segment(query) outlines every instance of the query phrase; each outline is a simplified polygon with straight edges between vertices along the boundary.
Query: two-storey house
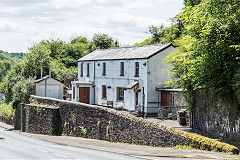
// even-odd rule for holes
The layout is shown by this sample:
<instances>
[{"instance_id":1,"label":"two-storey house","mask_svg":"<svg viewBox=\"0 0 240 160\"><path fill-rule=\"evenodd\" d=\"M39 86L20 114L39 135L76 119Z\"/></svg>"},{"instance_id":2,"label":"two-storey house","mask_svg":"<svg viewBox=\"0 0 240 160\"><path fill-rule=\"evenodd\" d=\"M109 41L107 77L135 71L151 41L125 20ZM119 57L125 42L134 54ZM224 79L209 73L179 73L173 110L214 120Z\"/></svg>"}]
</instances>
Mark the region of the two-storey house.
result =
<instances>
[{"instance_id":1,"label":"two-storey house","mask_svg":"<svg viewBox=\"0 0 240 160\"><path fill-rule=\"evenodd\" d=\"M72 81L72 101L100 105L111 105L114 107L122 108L128 110L133 111L137 110L141 112L144 110L145 113L157 113L159 106L159 95L156 89L158 87L164 87L162 82L169 80L168 70L170 66L164 63L164 58L170 53L176 51L171 44L162 44L158 45L151 45L131 47L125 47L106 49L99 49L94 51L78 60L78 81Z\"/></svg>"}]
</instances>

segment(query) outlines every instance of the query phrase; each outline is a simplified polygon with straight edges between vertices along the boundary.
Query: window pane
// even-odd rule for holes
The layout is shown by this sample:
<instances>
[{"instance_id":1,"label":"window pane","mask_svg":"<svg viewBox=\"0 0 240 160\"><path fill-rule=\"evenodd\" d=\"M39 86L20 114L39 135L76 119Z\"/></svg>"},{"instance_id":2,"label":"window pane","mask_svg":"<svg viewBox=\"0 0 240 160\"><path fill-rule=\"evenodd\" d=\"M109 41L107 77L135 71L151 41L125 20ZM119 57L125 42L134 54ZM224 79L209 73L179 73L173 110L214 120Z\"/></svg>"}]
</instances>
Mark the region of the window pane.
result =
<instances>
[{"instance_id":1,"label":"window pane","mask_svg":"<svg viewBox=\"0 0 240 160\"><path fill-rule=\"evenodd\" d=\"M81 76L83 76L83 61L81 64Z\"/></svg>"},{"instance_id":2,"label":"window pane","mask_svg":"<svg viewBox=\"0 0 240 160\"><path fill-rule=\"evenodd\" d=\"M89 63L87 63L87 75L89 78Z\"/></svg>"},{"instance_id":3,"label":"window pane","mask_svg":"<svg viewBox=\"0 0 240 160\"><path fill-rule=\"evenodd\" d=\"M124 62L121 62L120 65L120 76L124 76Z\"/></svg>"},{"instance_id":4,"label":"window pane","mask_svg":"<svg viewBox=\"0 0 240 160\"><path fill-rule=\"evenodd\" d=\"M117 100L122 100L123 102L124 98L124 88L117 88Z\"/></svg>"},{"instance_id":5,"label":"window pane","mask_svg":"<svg viewBox=\"0 0 240 160\"><path fill-rule=\"evenodd\" d=\"M135 62L135 77L139 77L139 62Z\"/></svg>"},{"instance_id":6,"label":"window pane","mask_svg":"<svg viewBox=\"0 0 240 160\"><path fill-rule=\"evenodd\" d=\"M106 63L103 63L103 70L102 75L104 75L105 77L106 73Z\"/></svg>"},{"instance_id":7,"label":"window pane","mask_svg":"<svg viewBox=\"0 0 240 160\"><path fill-rule=\"evenodd\" d=\"M107 98L106 93L106 85L102 85L102 98Z\"/></svg>"}]
</instances>

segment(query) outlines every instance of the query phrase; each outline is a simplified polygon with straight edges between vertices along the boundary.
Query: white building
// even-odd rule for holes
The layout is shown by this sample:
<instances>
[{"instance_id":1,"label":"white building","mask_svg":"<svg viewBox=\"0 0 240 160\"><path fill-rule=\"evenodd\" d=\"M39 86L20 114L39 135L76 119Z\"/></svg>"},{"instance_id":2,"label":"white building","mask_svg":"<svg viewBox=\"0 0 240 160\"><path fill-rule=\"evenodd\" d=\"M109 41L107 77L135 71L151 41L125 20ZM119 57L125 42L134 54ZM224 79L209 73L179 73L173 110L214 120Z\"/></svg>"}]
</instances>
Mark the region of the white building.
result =
<instances>
[{"instance_id":1,"label":"white building","mask_svg":"<svg viewBox=\"0 0 240 160\"><path fill-rule=\"evenodd\" d=\"M163 87L162 82L169 80L168 72L169 66L164 62L164 58L170 53L176 51L171 44L162 44L160 45L151 45L131 47L124 47L108 49L101 49L94 51L78 60L78 81L72 81L72 89L73 93L72 97L72 101L80 102L99 105L110 105L128 110L134 111L138 109L141 113L143 109L145 113L157 113L159 106L159 95L156 88Z\"/></svg>"}]
</instances>

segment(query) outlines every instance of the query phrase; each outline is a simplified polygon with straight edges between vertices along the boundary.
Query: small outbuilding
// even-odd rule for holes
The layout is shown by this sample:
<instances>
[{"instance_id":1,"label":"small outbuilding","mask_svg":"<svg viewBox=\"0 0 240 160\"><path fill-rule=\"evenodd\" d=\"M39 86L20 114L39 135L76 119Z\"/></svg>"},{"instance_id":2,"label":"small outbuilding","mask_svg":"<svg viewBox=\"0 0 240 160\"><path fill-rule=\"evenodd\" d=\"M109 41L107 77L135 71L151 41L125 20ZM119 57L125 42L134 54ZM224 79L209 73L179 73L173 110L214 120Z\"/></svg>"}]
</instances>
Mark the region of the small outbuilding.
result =
<instances>
[{"instance_id":1,"label":"small outbuilding","mask_svg":"<svg viewBox=\"0 0 240 160\"><path fill-rule=\"evenodd\" d=\"M35 80L35 92L36 96L49 97L58 99L62 99L62 98L64 94L64 84L59 81L52 78L48 75L39 79ZM46 89L46 93L45 91Z\"/></svg>"}]
</instances>

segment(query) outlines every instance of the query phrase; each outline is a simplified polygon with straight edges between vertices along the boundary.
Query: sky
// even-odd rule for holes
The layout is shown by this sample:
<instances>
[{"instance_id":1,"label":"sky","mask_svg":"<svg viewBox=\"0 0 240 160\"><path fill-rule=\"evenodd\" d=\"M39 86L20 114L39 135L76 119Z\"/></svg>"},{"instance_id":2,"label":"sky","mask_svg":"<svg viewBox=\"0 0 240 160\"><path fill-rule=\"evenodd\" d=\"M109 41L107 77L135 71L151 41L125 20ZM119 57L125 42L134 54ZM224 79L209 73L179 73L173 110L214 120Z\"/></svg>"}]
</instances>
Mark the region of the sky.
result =
<instances>
[{"instance_id":1,"label":"sky","mask_svg":"<svg viewBox=\"0 0 240 160\"><path fill-rule=\"evenodd\" d=\"M166 27L171 23L169 19L181 12L181 8L183 8L183 0L0 0L0 50L11 52L27 52L27 49L35 43L49 39L59 39L68 42L77 36L84 36L91 40L94 33L105 33L118 40L121 45L130 45L142 41L150 36L147 32L148 31L148 27L152 25L159 26L163 23Z\"/></svg>"}]
</instances>

